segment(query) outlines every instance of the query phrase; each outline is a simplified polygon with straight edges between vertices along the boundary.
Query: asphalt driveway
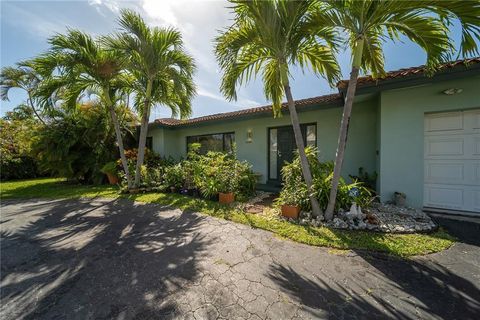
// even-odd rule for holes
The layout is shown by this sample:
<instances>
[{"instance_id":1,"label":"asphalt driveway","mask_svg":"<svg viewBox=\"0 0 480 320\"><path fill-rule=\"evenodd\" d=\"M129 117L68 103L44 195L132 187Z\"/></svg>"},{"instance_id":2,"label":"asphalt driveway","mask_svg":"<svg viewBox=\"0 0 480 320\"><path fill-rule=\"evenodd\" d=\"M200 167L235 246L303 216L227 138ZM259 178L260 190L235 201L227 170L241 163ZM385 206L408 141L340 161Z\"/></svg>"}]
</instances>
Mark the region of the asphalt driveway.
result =
<instances>
[{"instance_id":1,"label":"asphalt driveway","mask_svg":"<svg viewBox=\"0 0 480 320\"><path fill-rule=\"evenodd\" d=\"M197 214L159 206L134 203L126 200L58 200L54 201L28 200L22 201L3 201L1 209L1 319L289 319L478 319L480 314L480 249L475 242L459 243L447 251L407 261L359 252L344 252L308 246L277 238L271 233Z\"/></svg>"}]
</instances>

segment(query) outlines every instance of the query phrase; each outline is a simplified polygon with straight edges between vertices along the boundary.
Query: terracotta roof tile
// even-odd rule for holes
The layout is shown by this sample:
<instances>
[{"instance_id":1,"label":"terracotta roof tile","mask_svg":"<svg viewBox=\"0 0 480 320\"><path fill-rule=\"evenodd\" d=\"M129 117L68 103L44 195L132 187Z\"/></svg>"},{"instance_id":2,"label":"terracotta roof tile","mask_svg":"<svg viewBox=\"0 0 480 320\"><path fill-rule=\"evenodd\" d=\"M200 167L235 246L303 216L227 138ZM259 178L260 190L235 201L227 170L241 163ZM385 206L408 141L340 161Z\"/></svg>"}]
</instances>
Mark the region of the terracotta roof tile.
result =
<instances>
[{"instance_id":1,"label":"terracotta roof tile","mask_svg":"<svg viewBox=\"0 0 480 320\"><path fill-rule=\"evenodd\" d=\"M266 105L257 107L230 112L214 114L185 120L180 120L172 118L163 118L154 120L154 123L171 127L194 124L199 123L239 117L255 114L268 113L272 112L272 105ZM358 83L359 86L367 84L377 83L386 80L411 76L419 74L424 74L426 67L424 65L416 67L406 68L393 71L387 72L385 77L379 79L375 79L370 76L358 77ZM330 94L328 95L320 96L298 100L296 102L297 107L302 107L323 104L336 103L340 104L344 103L340 94ZM480 63L480 57L477 57L468 59L459 60L444 64L438 69L445 70L461 65L475 64ZM348 80L343 80L336 83L339 90L347 88ZM283 110L287 109L286 103L283 103L282 108Z\"/></svg>"},{"instance_id":2,"label":"terracotta roof tile","mask_svg":"<svg viewBox=\"0 0 480 320\"><path fill-rule=\"evenodd\" d=\"M235 118L252 114L268 113L272 113L272 105L267 105L230 112L214 114L190 119L182 120L171 118L166 118L156 119L154 123L166 126L174 127L175 126L187 125L216 120ZM300 108L313 105L335 103L342 103L341 95L336 93L337 94L332 94L321 96L298 100L296 102L296 106ZM286 110L288 105L284 102L282 105L282 110Z\"/></svg>"},{"instance_id":3,"label":"terracotta roof tile","mask_svg":"<svg viewBox=\"0 0 480 320\"><path fill-rule=\"evenodd\" d=\"M368 84L378 83L382 81L392 79L405 77L420 74L424 74L426 70L425 64L420 66L400 69L399 70L391 71L386 73L385 77L375 79L371 76L358 77L357 82L357 86L360 86ZM450 69L457 66L462 65L466 66L470 64L475 64L480 63L480 57L458 60L444 64L439 67L439 70L443 70ZM349 80L342 80L337 83L337 87L340 89L345 89L348 85Z\"/></svg>"}]
</instances>

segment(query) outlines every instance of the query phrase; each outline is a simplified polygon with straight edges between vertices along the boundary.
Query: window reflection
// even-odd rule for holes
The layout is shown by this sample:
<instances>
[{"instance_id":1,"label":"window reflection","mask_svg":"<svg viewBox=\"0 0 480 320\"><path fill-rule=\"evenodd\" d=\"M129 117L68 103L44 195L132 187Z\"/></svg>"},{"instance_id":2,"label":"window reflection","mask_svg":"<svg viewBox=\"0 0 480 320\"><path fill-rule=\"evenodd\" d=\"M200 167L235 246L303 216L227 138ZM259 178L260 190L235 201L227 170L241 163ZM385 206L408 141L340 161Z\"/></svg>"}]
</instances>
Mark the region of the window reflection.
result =
<instances>
[{"instance_id":1,"label":"window reflection","mask_svg":"<svg viewBox=\"0 0 480 320\"><path fill-rule=\"evenodd\" d=\"M277 179L277 129L270 129L270 144L269 148L270 152L269 160L270 162L269 171L269 175L270 179Z\"/></svg>"},{"instance_id":2,"label":"window reflection","mask_svg":"<svg viewBox=\"0 0 480 320\"><path fill-rule=\"evenodd\" d=\"M233 151L233 146L235 139L235 133L220 133L218 134L200 135L187 137L187 145L194 143L199 143L201 146L199 150L199 154L205 154L209 151L224 152L229 152Z\"/></svg>"},{"instance_id":3,"label":"window reflection","mask_svg":"<svg viewBox=\"0 0 480 320\"><path fill-rule=\"evenodd\" d=\"M308 125L306 129L306 145L309 146L315 146L316 142L316 126L314 125Z\"/></svg>"}]
</instances>

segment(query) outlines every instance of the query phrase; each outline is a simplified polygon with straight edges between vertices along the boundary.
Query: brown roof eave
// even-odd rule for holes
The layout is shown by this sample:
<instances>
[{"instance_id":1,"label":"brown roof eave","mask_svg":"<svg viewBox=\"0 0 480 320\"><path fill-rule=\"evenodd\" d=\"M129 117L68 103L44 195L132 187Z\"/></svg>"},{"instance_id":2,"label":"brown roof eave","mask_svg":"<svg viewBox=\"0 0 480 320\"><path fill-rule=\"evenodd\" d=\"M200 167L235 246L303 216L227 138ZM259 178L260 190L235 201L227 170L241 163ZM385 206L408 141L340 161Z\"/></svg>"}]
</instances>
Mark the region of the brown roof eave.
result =
<instances>
[{"instance_id":1,"label":"brown roof eave","mask_svg":"<svg viewBox=\"0 0 480 320\"><path fill-rule=\"evenodd\" d=\"M480 57L476 57L474 58L459 60L441 65L437 71L431 78L426 75L426 66L422 65L417 67L405 68L393 71L387 72L385 76L381 78L374 78L371 76L365 76L357 78L357 88L370 87L382 87L383 85L404 82L408 82L414 79L422 79L426 80L437 77L440 75L451 74L458 72L468 71L471 68L475 69L480 68ZM337 87L340 92L345 92L348 86L349 80L342 80L337 83Z\"/></svg>"}]
</instances>

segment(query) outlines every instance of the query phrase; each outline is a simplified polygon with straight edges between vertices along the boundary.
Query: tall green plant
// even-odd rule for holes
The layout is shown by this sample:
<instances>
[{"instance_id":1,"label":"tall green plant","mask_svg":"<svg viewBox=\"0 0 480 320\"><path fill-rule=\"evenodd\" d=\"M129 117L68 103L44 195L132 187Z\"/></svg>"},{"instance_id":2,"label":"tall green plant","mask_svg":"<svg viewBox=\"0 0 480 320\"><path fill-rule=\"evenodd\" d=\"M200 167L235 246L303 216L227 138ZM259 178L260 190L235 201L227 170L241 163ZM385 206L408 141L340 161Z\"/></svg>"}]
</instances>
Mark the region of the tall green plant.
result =
<instances>
[{"instance_id":1,"label":"tall green plant","mask_svg":"<svg viewBox=\"0 0 480 320\"><path fill-rule=\"evenodd\" d=\"M188 117L191 113L191 100L195 94L195 86L193 82L193 75L195 68L193 58L183 49L183 42L180 32L171 28L149 27L140 15L130 10L122 10L119 22L123 32L113 37L106 38L106 43L112 48L121 52L128 57L127 69L132 78L131 86L135 95L135 107L141 115L140 133L137 160L135 174L134 186L138 186L140 182L140 170L144 160L146 141L151 108L157 104L165 106L171 110L173 116Z\"/></svg>"},{"instance_id":2,"label":"tall green plant","mask_svg":"<svg viewBox=\"0 0 480 320\"><path fill-rule=\"evenodd\" d=\"M41 75L34 69L27 65L21 63L14 67L5 67L1 70L0 77L0 98L4 101L9 101L8 92L13 88L23 89L27 94L27 104L32 110L36 117L41 123L45 124L44 120L35 106L36 102L35 93L39 84L42 79Z\"/></svg>"},{"instance_id":3,"label":"tall green plant","mask_svg":"<svg viewBox=\"0 0 480 320\"><path fill-rule=\"evenodd\" d=\"M84 103L74 112L67 110L49 123L49 125L38 128L34 133L34 140L32 144L32 152L39 161L41 168L50 172L57 176L64 177L84 183L99 183L104 177L101 171L106 162L116 159L115 135L110 129L110 125L103 106L98 103ZM122 111L118 111L122 118L127 119L132 116L127 108ZM122 121L120 125L123 131L127 131L128 121Z\"/></svg>"},{"instance_id":4,"label":"tall green plant","mask_svg":"<svg viewBox=\"0 0 480 320\"><path fill-rule=\"evenodd\" d=\"M345 42L352 51L352 65L339 133L334 172L328 206L325 214L327 219L332 219L343 160L352 108L357 84L357 80L360 70L371 73L373 77L380 77L385 75L384 64L384 55L382 46L385 41L399 41L401 36L405 36L411 41L419 45L427 54L427 70L430 74L443 62L450 59L453 51L453 41L449 37L449 27L454 20L458 20L462 28L461 52L463 55L478 54L478 42L480 38L480 1L423 0L415 1L393 0L319 0L311 8L310 23L320 29L333 28L346 37Z\"/></svg>"},{"instance_id":5,"label":"tall green plant","mask_svg":"<svg viewBox=\"0 0 480 320\"><path fill-rule=\"evenodd\" d=\"M95 94L103 103L108 113L115 132L116 140L122 163L127 179L128 186L131 186L131 177L124 151L124 147L121 128L117 113L119 102L129 85L129 79L124 72L125 61L127 57L114 50L107 49L98 41L87 34L77 30L70 30L65 34L58 34L49 39L51 47L48 53L33 60L36 67L49 76L41 82L36 94L47 101L60 92L63 100L63 105L68 106L72 109L76 108L78 100L86 95Z\"/></svg>"},{"instance_id":6,"label":"tall green plant","mask_svg":"<svg viewBox=\"0 0 480 320\"><path fill-rule=\"evenodd\" d=\"M0 120L0 180L20 179L33 178L37 177L39 173L36 159L31 156L31 146L34 133L41 125L38 120L34 117L34 113L30 106L22 104L7 112Z\"/></svg>"},{"instance_id":7,"label":"tall green plant","mask_svg":"<svg viewBox=\"0 0 480 320\"><path fill-rule=\"evenodd\" d=\"M309 16L314 1L252 0L254 1L231 1L234 13L234 23L217 38L215 52L219 63L223 71L221 91L230 100L237 98L236 88L258 75L262 76L265 97L273 102L274 117L281 115L282 97L286 97L296 143L300 158L303 176L309 190L311 203L314 215L322 214L318 202L312 194L312 176L304 149L304 141L301 131L295 104L290 87L290 66L295 65L304 70L310 68L316 74L326 77L331 84L339 77L339 68L332 50L336 43L336 37L333 31L327 28L311 28Z\"/></svg>"},{"instance_id":8,"label":"tall green plant","mask_svg":"<svg viewBox=\"0 0 480 320\"><path fill-rule=\"evenodd\" d=\"M306 185L301 178L301 168L298 153L291 163L286 164L282 169L282 175L283 185L277 202L281 204L295 205L300 207L305 210L310 210L311 208L308 196L308 190ZM318 152L316 148L306 147L306 154L310 165L312 169L313 179L313 193L322 209L326 208L328 203L333 173L333 162L325 162L323 163L318 160ZM363 183L356 181L348 184L342 179L339 180L339 190L336 203L336 209L348 209L354 202L363 208L368 207L374 198L369 190Z\"/></svg>"}]
</instances>

